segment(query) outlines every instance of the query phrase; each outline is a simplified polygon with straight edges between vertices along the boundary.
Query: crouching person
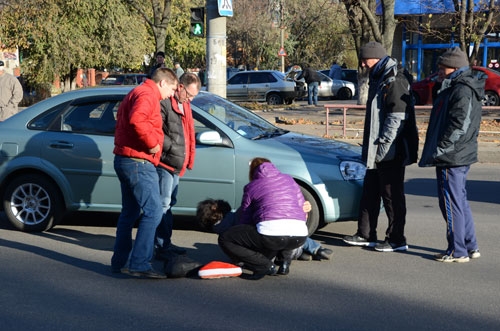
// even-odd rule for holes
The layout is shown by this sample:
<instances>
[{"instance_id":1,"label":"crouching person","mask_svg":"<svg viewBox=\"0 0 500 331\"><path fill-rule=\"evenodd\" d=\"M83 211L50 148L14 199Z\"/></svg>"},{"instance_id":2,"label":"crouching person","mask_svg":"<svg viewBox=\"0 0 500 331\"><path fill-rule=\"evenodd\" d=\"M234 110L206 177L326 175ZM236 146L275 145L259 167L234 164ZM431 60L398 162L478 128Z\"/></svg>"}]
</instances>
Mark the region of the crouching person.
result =
<instances>
[{"instance_id":1,"label":"crouching person","mask_svg":"<svg viewBox=\"0 0 500 331\"><path fill-rule=\"evenodd\" d=\"M291 176L282 173L266 158L255 158L250 162L249 176L250 182L245 186L237 224L229 228L219 236L218 241L220 247L233 261L242 263L253 272L253 279L259 279L267 275L288 274L294 250L304 244L308 235L308 230L306 224L306 213L302 210L305 200L298 185ZM279 271L273 260L278 254L282 261Z\"/></svg>"}]
</instances>

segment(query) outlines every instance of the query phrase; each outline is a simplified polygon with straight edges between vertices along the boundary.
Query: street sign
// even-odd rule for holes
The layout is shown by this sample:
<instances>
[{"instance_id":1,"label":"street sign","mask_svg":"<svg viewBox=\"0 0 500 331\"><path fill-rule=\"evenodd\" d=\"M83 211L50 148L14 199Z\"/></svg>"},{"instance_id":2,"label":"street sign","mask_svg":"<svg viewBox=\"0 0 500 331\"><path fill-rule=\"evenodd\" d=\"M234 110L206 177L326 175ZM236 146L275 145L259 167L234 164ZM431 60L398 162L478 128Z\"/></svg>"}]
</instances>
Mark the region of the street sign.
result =
<instances>
[{"instance_id":1,"label":"street sign","mask_svg":"<svg viewBox=\"0 0 500 331\"><path fill-rule=\"evenodd\" d=\"M278 53L278 56L287 56L287 54L284 48L285 47L281 47Z\"/></svg>"},{"instance_id":2,"label":"street sign","mask_svg":"<svg viewBox=\"0 0 500 331\"><path fill-rule=\"evenodd\" d=\"M233 15L233 11L232 0L218 0L218 11L220 16L225 16L232 17Z\"/></svg>"}]
</instances>

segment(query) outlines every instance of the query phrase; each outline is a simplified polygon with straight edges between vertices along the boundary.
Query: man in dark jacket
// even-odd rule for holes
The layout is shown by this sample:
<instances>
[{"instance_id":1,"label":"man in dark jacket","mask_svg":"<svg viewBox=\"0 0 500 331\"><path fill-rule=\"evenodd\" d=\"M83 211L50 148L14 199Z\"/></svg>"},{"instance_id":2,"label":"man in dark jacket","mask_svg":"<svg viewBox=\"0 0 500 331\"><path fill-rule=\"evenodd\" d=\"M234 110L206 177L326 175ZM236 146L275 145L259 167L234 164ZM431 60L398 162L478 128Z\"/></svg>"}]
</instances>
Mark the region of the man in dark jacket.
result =
<instances>
[{"instance_id":1,"label":"man in dark jacket","mask_svg":"<svg viewBox=\"0 0 500 331\"><path fill-rule=\"evenodd\" d=\"M310 67L306 67L296 78L296 80L304 79L307 85L308 89L308 105L313 105L318 106L318 89L321 82L321 78L318 72Z\"/></svg>"},{"instance_id":2,"label":"man in dark jacket","mask_svg":"<svg viewBox=\"0 0 500 331\"><path fill-rule=\"evenodd\" d=\"M163 210L163 217L157 229L155 240L156 251L155 258L162 260L168 259L172 254L185 254L186 250L171 243L173 220L171 208L175 205L179 181L187 169L192 169L194 165L196 147L194 123L190 102L198 94L201 87L201 83L197 75L190 73L185 73L180 78L178 88L171 98L161 101L161 112L163 119L163 131L164 135L163 150L157 170L159 178L161 199Z\"/></svg>"},{"instance_id":3,"label":"man in dark jacket","mask_svg":"<svg viewBox=\"0 0 500 331\"><path fill-rule=\"evenodd\" d=\"M374 247L378 251L387 252L408 250L404 230L406 220L406 205L404 191L404 183L405 167L417 161L418 133L416 126L414 107L408 76L393 58L389 57L381 44L376 42L369 42L361 48L360 56L363 66L370 70L369 87L364 127L362 152L362 156L367 168L363 186L357 232L353 235L344 237L345 242L352 245ZM377 244L377 227L381 201L383 202L388 220L388 226L384 242Z\"/></svg>"},{"instance_id":4,"label":"man in dark jacket","mask_svg":"<svg viewBox=\"0 0 500 331\"><path fill-rule=\"evenodd\" d=\"M477 162L477 139L480 126L482 107L482 100L484 96L485 76L477 77L471 71L466 54L457 47L446 51L438 60L438 74L441 81L441 86L434 100L424 146L419 166L424 167L436 167L436 174L438 190L439 205L447 227L447 236L448 246L445 253L436 255L435 259L441 262L468 262L470 258L479 258L480 256L476 239L473 217L467 200L466 185L467 175L471 164Z\"/></svg>"}]
</instances>

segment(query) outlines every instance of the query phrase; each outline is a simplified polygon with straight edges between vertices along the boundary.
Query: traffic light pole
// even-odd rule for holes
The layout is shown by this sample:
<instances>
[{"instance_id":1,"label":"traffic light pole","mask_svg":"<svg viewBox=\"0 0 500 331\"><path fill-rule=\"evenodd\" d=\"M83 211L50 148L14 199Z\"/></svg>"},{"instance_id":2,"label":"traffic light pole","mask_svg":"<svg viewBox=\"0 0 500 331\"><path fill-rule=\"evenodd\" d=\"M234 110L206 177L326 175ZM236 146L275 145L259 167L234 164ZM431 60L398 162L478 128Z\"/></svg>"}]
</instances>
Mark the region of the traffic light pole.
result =
<instances>
[{"instance_id":1,"label":"traffic light pole","mask_svg":"<svg viewBox=\"0 0 500 331\"><path fill-rule=\"evenodd\" d=\"M206 54L207 76L207 90L210 92L225 98L226 96L226 77L227 73L226 54L226 43L227 39L226 30L226 16L219 16L217 0L206 0L206 19L207 25Z\"/></svg>"}]
</instances>

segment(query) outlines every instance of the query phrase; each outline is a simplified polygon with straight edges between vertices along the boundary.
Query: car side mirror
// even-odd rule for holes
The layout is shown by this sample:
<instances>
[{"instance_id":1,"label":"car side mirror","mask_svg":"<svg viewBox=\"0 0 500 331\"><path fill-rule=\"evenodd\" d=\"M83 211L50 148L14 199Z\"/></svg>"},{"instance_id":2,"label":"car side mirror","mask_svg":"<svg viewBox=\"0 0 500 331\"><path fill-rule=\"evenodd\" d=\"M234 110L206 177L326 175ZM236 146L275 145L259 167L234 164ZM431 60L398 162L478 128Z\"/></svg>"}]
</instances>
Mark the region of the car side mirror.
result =
<instances>
[{"instance_id":1,"label":"car side mirror","mask_svg":"<svg viewBox=\"0 0 500 331\"><path fill-rule=\"evenodd\" d=\"M223 142L221 135L216 131L205 131L198 134L196 139L198 143L209 145L215 145L222 144Z\"/></svg>"}]
</instances>

